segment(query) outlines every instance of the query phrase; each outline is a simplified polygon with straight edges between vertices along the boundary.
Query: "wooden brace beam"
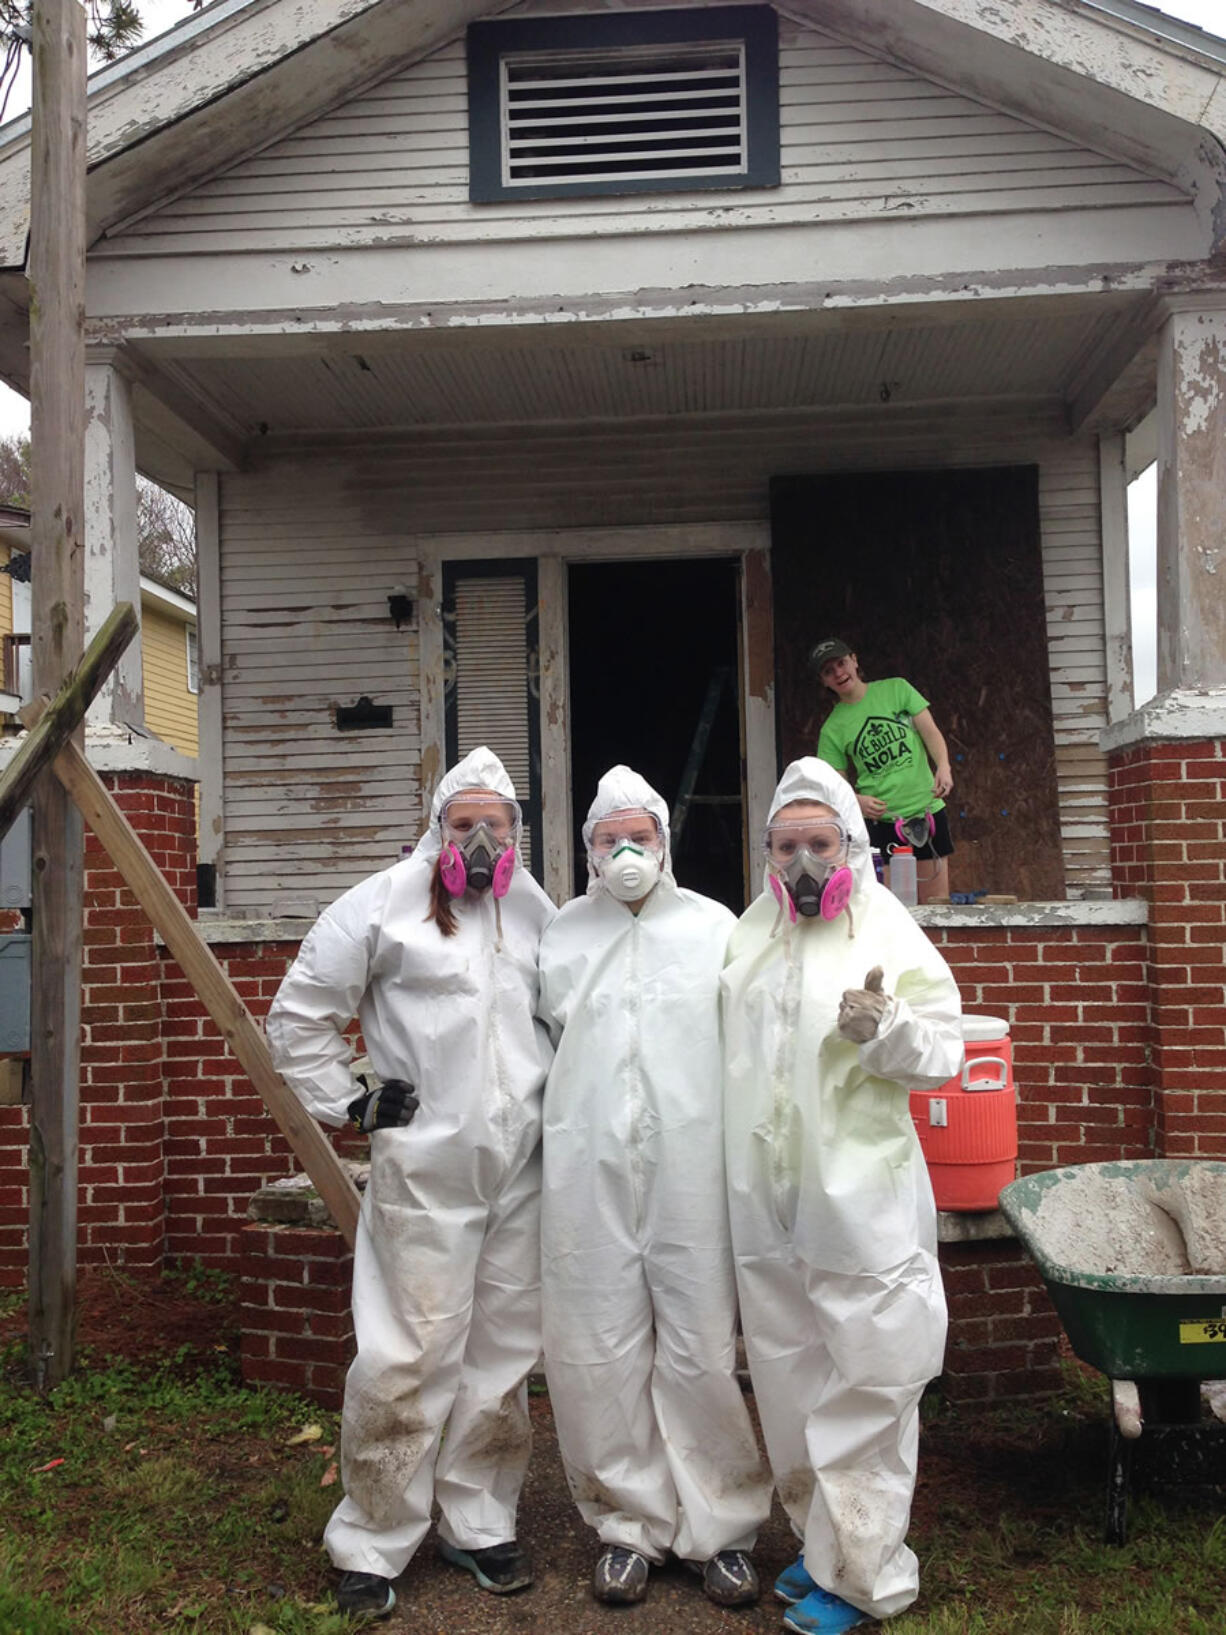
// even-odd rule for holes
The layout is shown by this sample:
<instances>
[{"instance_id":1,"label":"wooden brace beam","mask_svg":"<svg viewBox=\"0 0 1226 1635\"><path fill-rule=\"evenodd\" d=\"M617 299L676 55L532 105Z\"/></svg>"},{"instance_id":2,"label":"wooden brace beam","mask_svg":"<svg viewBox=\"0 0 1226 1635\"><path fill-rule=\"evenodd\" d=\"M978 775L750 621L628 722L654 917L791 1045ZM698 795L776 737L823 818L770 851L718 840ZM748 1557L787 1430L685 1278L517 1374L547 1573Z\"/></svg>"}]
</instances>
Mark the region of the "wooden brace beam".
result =
<instances>
[{"instance_id":1,"label":"wooden brace beam","mask_svg":"<svg viewBox=\"0 0 1226 1635\"><path fill-rule=\"evenodd\" d=\"M67 742L53 764L53 769L171 952L312 1181L349 1246L354 1243L361 1199L323 1132L290 1091L275 1068L265 1038L230 981L110 793L77 747ZM31 716L40 707L29 706Z\"/></svg>"},{"instance_id":2,"label":"wooden brace beam","mask_svg":"<svg viewBox=\"0 0 1226 1635\"><path fill-rule=\"evenodd\" d=\"M57 754L83 720L88 709L139 628L139 620L130 602L118 602L91 642L76 669L66 679L53 701L37 713L37 724L27 723L31 728L0 780L0 838L6 833L24 805L41 770L53 762Z\"/></svg>"}]
</instances>

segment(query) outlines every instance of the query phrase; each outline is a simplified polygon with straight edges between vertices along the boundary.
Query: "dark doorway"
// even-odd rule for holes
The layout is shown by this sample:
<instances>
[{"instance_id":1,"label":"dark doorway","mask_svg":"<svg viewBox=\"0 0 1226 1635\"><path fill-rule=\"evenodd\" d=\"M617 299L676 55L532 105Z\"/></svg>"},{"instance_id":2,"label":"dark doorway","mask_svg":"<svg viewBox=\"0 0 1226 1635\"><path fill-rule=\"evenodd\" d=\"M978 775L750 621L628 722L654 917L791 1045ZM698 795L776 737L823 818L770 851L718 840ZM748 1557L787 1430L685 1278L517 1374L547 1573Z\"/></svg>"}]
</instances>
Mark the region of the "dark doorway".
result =
<instances>
[{"instance_id":1,"label":"dark doorway","mask_svg":"<svg viewBox=\"0 0 1226 1635\"><path fill-rule=\"evenodd\" d=\"M679 883L721 901L738 913L745 903L740 685L738 672L739 566L736 560L705 560L571 565L569 569L570 728L576 892L586 889L587 871L581 829L601 774L621 762L641 773L668 802L673 824L673 863Z\"/></svg>"},{"instance_id":2,"label":"dark doorway","mask_svg":"<svg viewBox=\"0 0 1226 1635\"><path fill-rule=\"evenodd\" d=\"M775 605L777 707L782 761L815 752L820 727L831 705L808 668L808 654L816 639L835 634L854 646L868 679L904 675L927 699L950 748L955 788L946 805L956 850L949 869L953 889L1012 894L1029 901L1063 898L1064 886L1041 553L1037 467L777 478L772 483L772 565Z\"/></svg>"}]
</instances>

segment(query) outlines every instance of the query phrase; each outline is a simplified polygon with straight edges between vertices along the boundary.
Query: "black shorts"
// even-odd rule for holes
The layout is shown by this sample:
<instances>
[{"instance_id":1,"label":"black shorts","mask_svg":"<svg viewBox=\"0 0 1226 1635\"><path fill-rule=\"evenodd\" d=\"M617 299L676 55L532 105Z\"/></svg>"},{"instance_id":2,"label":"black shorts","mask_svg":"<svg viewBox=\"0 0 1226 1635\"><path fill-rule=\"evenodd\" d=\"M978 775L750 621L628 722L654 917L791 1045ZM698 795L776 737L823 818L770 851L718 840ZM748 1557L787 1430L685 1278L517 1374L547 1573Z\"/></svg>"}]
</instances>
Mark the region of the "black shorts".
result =
<instances>
[{"instance_id":1,"label":"black shorts","mask_svg":"<svg viewBox=\"0 0 1226 1635\"><path fill-rule=\"evenodd\" d=\"M932 814L934 830L929 843L915 850L917 860L935 861L952 854L954 850L947 817L947 809L943 808ZM871 846L880 851L884 864L888 867L889 857L894 848L901 844L892 821L866 820Z\"/></svg>"}]
</instances>

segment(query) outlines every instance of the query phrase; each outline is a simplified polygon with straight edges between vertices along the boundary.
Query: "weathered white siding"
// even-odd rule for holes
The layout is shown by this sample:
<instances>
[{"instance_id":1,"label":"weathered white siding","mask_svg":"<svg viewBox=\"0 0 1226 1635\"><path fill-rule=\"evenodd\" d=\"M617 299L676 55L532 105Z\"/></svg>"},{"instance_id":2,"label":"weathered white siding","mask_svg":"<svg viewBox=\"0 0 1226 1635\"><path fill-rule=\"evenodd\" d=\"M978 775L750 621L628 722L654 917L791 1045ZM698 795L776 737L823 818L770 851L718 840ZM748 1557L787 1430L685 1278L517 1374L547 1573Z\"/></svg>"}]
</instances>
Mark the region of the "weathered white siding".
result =
<instances>
[{"instance_id":1,"label":"weathered white siding","mask_svg":"<svg viewBox=\"0 0 1226 1635\"><path fill-rule=\"evenodd\" d=\"M225 823L224 868L228 904L265 912L309 912L311 903L322 907L348 885L399 858L400 848L418 833L419 708L416 634L394 626L386 601L394 586L416 595L416 564L401 542L359 526L351 500L297 468L256 480L236 479L224 486L221 516ZM362 694L393 708L392 729L340 732L335 725L335 707L355 704Z\"/></svg>"},{"instance_id":2,"label":"weathered white siding","mask_svg":"<svg viewBox=\"0 0 1226 1635\"><path fill-rule=\"evenodd\" d=\"M534 533L569 527L764 520L772 474L1024 462L1039 463L1045 587L1052 652L1058 774L1068 887L1072 895L1107 886L1106 759L1096 748L1106 697L1095 443L1063 437L1058 415L1037 410L1025 420L982 409L961 415L914 412L641 422L584 428L490 429L327 444L222 481L226 906L233 912L267 913L287 897L325 902L365 874L394 860L420 823L417 637L391 625L385 597L397 582L416 590L413 535L484 530ZM352 703L361 692L396 707L393 731L339 734L328 715L334 701Z\"/></svg>"},{"instance_id":3,"label":"weathered white siding","mask_svg":"<svg viewBox=\"0 0 1226 1635\"><path fill-rule=\"evenodd\" d=\"M464 42L459 39L197 189L126 226L92 255L272 250L445 243L758 225L1172 205L1185 209L1188 196L1167 182L963 95L781 16L781 187L765 189L470 205L467 198L467 105Z\"/></svg>"}]
</instances>

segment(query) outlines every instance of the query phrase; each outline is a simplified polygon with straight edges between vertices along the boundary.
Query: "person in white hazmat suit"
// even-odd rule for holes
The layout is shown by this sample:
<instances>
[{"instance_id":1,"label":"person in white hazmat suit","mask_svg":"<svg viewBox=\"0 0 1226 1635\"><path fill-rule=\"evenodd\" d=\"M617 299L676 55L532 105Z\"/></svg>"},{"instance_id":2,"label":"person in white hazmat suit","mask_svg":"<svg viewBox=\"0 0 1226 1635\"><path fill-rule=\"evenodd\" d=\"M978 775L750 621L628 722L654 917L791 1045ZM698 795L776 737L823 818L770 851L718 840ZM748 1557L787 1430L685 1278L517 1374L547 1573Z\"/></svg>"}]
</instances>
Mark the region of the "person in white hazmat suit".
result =
<instances>
[{"instance_id":1,"label":"person in white hazmat suit","mask_svg":"<svg viewBox=\"0 0 1226 1635\"><path fill-rule=\"evenodd\" d=\"M520 824L513 785L498 759L485 747L468 754L437 786L426 832L411 855L342 895L313 926L271 1007L265 1030L277 1065L308 1111L328 1126L352 1123L371 1134L371 1167L356 1238L352 1298L358 1352L345 1381L341 1445L344 1494L325 1531L325 1546L342 1575L335 1597L341 1610L381 1618L395 1605L392 1585L422 1542L438 1499L440 1552L496 1593L521 1588L531 1581L531 1563L516 1541L516 1507L531 1448L525 1380L540 1356L539 1227L541 1101L550 1047L536 1012L538 946L554 907L515 856ZM363 1095L350 1073L351 1050L341 1032L356 1013L380 1087Z\"/></svg>"},{"instance_id":2,"label":"person in white hazmat suit","mask_svg":"<svg viewBox=\"0 0 1226 1635\"><path fill-rule=\"evenodd\" d=\"M723 1170L719 980L733 915L721 905L677 885L671 871L667 804L629 767L616 766L601 779L583 831L591 877L587 895L565 905L541 940L541 1011L557 1044L545 1096L542 1284L546 1373L564 1467L581 1514L602 1543L593 1578L593 1593L604 1602L639 1602L647 1592L649 1567L672 1553L701 1571L707 1595L724 1606L756 1601L759 1585L749 1554L770 1506L770 1483L735 1375L736 1307Z\"/></svg>"},{"instance_id":3,"label":"person in white hazmat suit","mask_svg":"<svg viewBox=\"0 0 1226 1635\"><path fill-rule=\"evenodd\" d=\"M935 1206L909 1108L909 1089L936 1087L960 1070L960 997L948 967L906 909L873 878L865 823L850 785L820 759L804 757L787 767L769 808L764 891L737 923L722 981L726 1056L725 1115L731 1225L745 1342L767 1449L783 1503L804 1548L775 1584L787 1628L808 1635L831 1635L904 1610L918 1592L917 1561L905 1543L916 1472L919 1396L942 1364L947 1315L937 1260Z\"/></svg>"}]
</instances>

